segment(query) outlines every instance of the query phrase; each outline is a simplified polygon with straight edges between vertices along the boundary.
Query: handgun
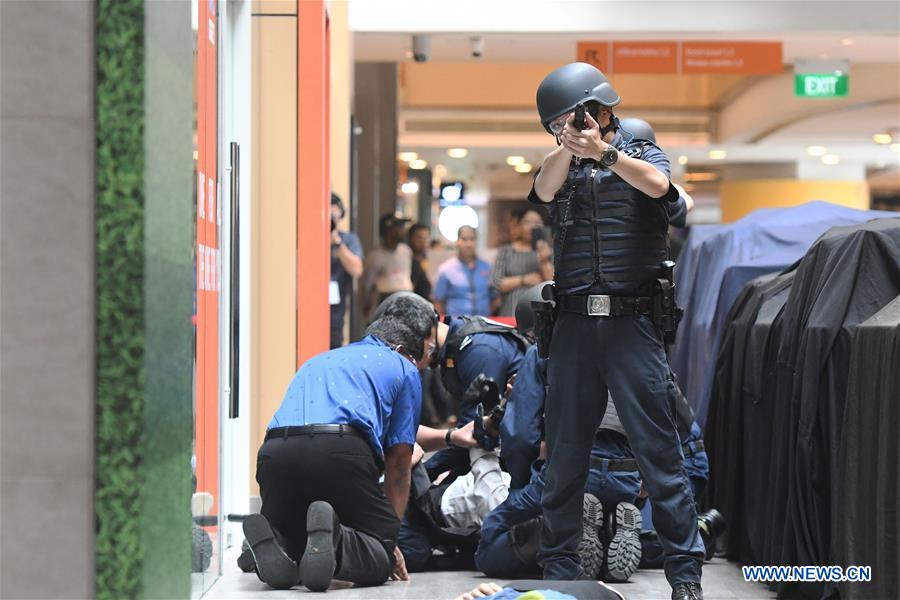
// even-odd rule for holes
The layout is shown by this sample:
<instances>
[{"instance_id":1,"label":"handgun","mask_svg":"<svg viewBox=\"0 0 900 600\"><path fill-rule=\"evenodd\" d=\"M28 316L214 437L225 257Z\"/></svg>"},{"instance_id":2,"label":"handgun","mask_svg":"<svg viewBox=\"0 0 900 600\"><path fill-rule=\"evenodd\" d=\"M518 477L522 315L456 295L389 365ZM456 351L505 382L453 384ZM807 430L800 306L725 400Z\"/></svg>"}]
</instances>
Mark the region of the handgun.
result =
<instances>
[{"instance_id":1,"label":"handgun","mask_svg":"<svg viewBox=\"0 0 900 600\"><path fill-rule=\"evenodd\" d=\"M580 131L586 129L585 116L586 114L584 104L580 104L576 106L574 113L573 125L576 130Z\"/></svg>"}]
</instances>

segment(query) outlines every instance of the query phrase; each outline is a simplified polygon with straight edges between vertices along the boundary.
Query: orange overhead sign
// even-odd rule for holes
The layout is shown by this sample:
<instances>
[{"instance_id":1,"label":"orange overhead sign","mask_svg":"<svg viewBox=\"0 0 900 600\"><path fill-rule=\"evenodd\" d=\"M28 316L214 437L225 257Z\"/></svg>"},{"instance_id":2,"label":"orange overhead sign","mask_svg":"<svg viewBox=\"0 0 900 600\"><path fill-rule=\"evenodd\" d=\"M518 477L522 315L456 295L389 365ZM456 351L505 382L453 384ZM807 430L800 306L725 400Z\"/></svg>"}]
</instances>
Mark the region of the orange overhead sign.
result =
<instances>
[{"instance_id":1,"label":"orange overhead sign","mask_svg":"<svg viewBox=\"0 0 900 600\"><path fill-rule=\"evenodd\" d=\"M761 75L782 73L783 69L782 58L782 46L780 42L682 42L681 73L711 73Z\"/></svg>"},{"instance_id":2,"label":"orange overhead sign","mask_svg":"<svg viewBox=\"0 0 900 600\"><path fill-rule=\"evenodd\" d=\"M577 43L577 60L592 64L605 73L680 74L738 74L757 75L782 73L782 42L728 41L626 41L596 42L583 41Z\"/></svg>"},{"instance_id":3,"label":"orange overhead sign","mask_svg":"<svg viewBox=\"0 0 900 600\"><path fill-rule=\"evenodd\" d=\"M678 54L678 42L649 42L641 41L633 42L612 42L612 70L623 73L672 73L677 72Z\"/></svg>"}]
</instances>

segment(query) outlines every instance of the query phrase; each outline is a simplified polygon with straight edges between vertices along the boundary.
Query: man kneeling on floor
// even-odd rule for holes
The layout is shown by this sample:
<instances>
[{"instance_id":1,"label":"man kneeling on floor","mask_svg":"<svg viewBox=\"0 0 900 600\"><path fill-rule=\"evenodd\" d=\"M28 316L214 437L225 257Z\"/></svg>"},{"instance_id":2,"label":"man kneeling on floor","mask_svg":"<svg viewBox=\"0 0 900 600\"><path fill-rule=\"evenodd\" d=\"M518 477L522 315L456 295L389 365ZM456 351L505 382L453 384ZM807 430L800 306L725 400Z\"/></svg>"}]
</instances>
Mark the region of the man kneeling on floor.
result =
<instances>
[{"instance_id":1,"label":"man kneeling on floor","mask_svg":"<svg viewBox=\"0 0 900 600\"><path fill-rule=\"evenodd\" d=\"M411 457L419 423L422 391L418 370L428 364L434 348L434 323L428 314L423 328L412 314L406 319L388 315L373 322L362 341L318 355L306 362L296 374L272 420L257 459L257 477L262 499L261 514L249 516L244 522L244 531L260 579L274 588L287 589L301 582L312 591L326 591L333 578L361 585L380 585L389 578L408 579L403 556L397 546L398 533L409 495ZM384 488L378 483L383 468Z\"/></svg>"}]
</instances>

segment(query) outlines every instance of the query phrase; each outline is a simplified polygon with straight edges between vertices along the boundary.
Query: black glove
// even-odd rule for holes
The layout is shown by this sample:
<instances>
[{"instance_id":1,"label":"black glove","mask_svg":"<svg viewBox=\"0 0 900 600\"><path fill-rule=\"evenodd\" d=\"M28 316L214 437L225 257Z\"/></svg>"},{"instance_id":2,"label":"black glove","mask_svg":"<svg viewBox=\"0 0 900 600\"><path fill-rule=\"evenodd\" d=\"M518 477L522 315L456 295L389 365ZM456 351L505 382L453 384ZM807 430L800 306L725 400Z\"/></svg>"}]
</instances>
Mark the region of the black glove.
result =
<instances>
[{"instance_id":1,"label":"black glove","mask_svg":"<svg viewBox=\"0 0 900 600\"><path fill-rule=\"evenodd\" d=\"M499 438L491 435L484 430L484 407L482 403L476 404L473 435L479 446L485 450L490 451L494 450L499 444Z\"/></svg>"},{"instance_id":2,"label":"black glove","mask_svg":"<svg viewBox=\"0 0 900 600\"><path fill-rule=\"evenodd\" d=\"M500 392L497 383L491 378L482 373L475 378L464 393L463 402L463 406L473 406L480 403L489 409L492 409L500 404Z\"/></svg>"}]
</instances>

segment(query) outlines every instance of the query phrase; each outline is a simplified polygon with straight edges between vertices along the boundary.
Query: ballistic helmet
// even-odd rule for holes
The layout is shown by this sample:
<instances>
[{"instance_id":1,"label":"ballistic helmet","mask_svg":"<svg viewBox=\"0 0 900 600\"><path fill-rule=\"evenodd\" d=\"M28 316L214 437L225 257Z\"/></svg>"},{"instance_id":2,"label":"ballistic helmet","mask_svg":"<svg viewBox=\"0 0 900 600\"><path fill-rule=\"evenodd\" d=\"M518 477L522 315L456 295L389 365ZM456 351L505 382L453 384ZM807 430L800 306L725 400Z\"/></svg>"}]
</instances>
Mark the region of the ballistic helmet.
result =
<instances>
[{"instance_id":1,"label":"ballistic helmet","mask_svg":"<svg viewBox=\"0 0 900 600\"><path fill-rule=\"evenodd\" d=\"M627 141L627 134L631 135L633 140L642 140L649 141L656 144L655 132L649 123L641 119L633 118L623 118L619 120L619 131Z\"/></svg>"},{"instance_id":2,"label":"ballistic helmet","mask_svg":"<svg viewBox=\"0 0 900 600\"><path fill-rule=\"evenodd\" d=\"M574 62L554 70L544 78L537 89L536 100L541 123L550 134L549 124L554 119L572 110L579 104L592 100L603 106L611 108L620 103L620 98L602 72L592 65L581 62Z\"/></svg>"},{"instance_id":3,"label":"ballistic helmet","mask_svg":"<svg viewBox=\"0 0 900 600\"><path fill-rule=\"evenodd\" d=\"M552 284L552 281L545 281L528 289L518 300L515 310L516 328L523 335L529 334L535 325L535 317L534 308L531 302L543 302L545 299L542 294L545 286Z\"/></svg>"}]
</instances>

